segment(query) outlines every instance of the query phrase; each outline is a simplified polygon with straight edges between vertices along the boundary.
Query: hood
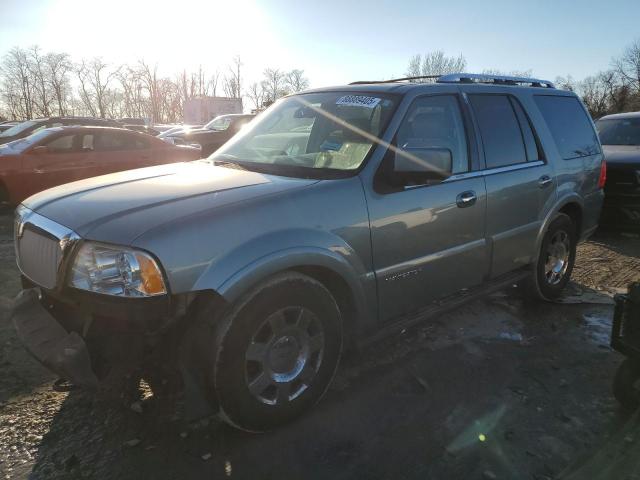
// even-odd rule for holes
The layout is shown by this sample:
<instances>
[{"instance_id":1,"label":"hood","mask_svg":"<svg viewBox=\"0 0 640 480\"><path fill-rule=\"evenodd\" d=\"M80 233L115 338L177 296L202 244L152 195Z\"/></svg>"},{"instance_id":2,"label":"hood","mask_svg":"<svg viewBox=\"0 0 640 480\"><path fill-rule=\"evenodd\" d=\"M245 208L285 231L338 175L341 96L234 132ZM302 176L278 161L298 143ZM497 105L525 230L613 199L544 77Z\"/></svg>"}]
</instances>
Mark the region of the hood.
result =
<instances>
[{"instance_id":1,"label":"hood","mask_svg":"<svg viewBox=\"0 0 640 480\"><path fill-rule=\"evenodd\" d=\"M635 164L640 166L640 146L632 145L603 145L603 152L607 163Z\"/></svg>"},{"instance_id":2,"label":"hood","mask_svg":"<svg viewBox=\"0 0 640 480\"><path fill-rule=\"evenodd\" d=\"M111 174L79 181L53 188L32 196L23 202L25 206L54 221L71 229L84 238L106 242L128 245L148 230L198 213L313 184L318 181L276 176L218 166L207 160L200 160L194 162L171 164Z\"/></svg>"}]
</instances>

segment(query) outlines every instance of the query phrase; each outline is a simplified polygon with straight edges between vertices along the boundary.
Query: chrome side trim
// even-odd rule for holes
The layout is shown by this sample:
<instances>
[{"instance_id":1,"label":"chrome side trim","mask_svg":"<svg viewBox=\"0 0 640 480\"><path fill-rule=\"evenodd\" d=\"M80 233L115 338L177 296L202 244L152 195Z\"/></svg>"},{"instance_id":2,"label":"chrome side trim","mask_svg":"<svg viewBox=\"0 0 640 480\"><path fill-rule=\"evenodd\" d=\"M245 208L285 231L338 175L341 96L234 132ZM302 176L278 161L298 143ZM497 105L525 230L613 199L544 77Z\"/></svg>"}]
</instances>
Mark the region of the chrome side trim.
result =
<instances>
[{"instance_id":1,"label":"chrome side trim","mask_svg":"<svg viewBox=\"0 0 640 480\"><path fill-rule=\"evenodd\" d=\"M481 177L502 173L537 167L545 165L545 162L541 160L536 160L538 161L526 162L507 166L469 172L453 175L442 181L444 182L451 182L463 179Z\"/></svg>"},{"instance_id":2,"label":"chrome side trim","mask_svg":"<svg viewBox=\"0 0 640 480\"><path fill-rule=\"evenodd\" d=\"M419 273L423 266L431 262L482 247L486 246L486 239L482 238L471 242L456 246L430 254L376 270L376 274L379 278L383 278L387 281L394 280Z\"/></svg>"}]
</instances>

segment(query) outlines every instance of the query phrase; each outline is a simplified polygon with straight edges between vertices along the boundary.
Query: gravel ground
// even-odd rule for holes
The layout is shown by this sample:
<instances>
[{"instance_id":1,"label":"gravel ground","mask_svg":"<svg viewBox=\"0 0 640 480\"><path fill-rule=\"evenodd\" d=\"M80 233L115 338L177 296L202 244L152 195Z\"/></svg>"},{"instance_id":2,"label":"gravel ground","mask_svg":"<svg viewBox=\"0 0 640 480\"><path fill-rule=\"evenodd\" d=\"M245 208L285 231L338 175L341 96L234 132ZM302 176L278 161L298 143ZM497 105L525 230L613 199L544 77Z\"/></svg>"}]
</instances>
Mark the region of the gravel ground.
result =
<instances>
[{"instance_id":1,"label":"gravel ground","mask_svg":"<svg viewBox=\"0 0 640 480\"><path fill-rule=\"evenodd\" d=\"M524 304L515 292L500 293L434 319L345 359L327 396L313 411L294 423L267 434L251 435L236 431L213 419L190 429L173 416L110 407L78 391L63 394L50 389L54 378L23 351L7 319L10 302L19 289L11 238L11 217L0 216L0 478L66 479L87 478L121 479L126 478L184 479L189 478L340 478L555 479L567 466L590 454L624 426L627 420L610 394L612 376L622 357L608 347L612 311L611 294L640 278L640 240L635 236L604 234L580 246L574 281L563 304Z\"/></svg>"}]
</instances>

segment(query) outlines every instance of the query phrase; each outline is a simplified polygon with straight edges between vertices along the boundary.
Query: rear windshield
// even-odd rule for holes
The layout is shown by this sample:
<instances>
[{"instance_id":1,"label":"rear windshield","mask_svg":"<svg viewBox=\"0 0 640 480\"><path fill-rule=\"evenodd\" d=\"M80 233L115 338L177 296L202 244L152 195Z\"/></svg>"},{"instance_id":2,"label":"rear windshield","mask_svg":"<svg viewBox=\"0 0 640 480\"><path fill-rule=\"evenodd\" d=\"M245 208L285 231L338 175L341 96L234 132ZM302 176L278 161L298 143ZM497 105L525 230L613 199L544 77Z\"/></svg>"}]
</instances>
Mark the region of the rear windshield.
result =
<instances>
[{"instance_id":1,"label":"rear windshield","mask_svg":"<svg viewBox=\"0 0 640 480\"><path fill-rule=\"evenodd\" d=\"M549 128L561 155L566 160L600 153L597 135L585 110L577 98L565 96L550 96L536 95L535 100Z\"/></svg>"},{"instance_id":2,"label":"rear windshield","mask_svg":"<svg viewBox=\"0 0 640 480\"><path fill-rule=\"evenodd\" d=\"M640 118L625 118L623 119L603 119L596 122L596 126L602 145L640 145Z\"/></svg>"}]
</instances>

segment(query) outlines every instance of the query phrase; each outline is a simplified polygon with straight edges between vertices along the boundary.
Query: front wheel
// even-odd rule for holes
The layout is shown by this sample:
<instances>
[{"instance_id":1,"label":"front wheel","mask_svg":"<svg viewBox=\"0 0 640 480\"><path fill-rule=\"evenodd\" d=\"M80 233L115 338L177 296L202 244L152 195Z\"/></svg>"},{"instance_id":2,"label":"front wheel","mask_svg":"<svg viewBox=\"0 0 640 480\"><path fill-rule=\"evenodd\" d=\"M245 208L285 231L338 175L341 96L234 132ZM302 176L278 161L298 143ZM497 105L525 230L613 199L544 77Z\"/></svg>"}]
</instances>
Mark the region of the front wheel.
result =
<instances>
[{"instance_id":1,"label":"front wheel","mask_svg":"<svg viewBox=\"0 0 640 480\"><path fill-rule=\"evenodd\" d=\"M214 384L218 399L222 418L235 427L252 432L265 431L295 418L318 401L325 392L335 372L342 351L342 332L340 312L332 295L322 284L307 276L294 272L288 272L278 275L256 288L242 299L223 320L214 367Z\"/></svg>"},{"instance_id":2,"label":"front wheel","mask_svg":"<svg viewBox=\"0 0 640 480\"><path fill-rule=\"evenodd\" d=\"M568 215L559 213L550 224L543 238L538 258L531 275L526 290L542 300L552 300L558 298L569 281L575 263L577 240L577 233L574 223Z\"/></svg>"}]
</instances>

